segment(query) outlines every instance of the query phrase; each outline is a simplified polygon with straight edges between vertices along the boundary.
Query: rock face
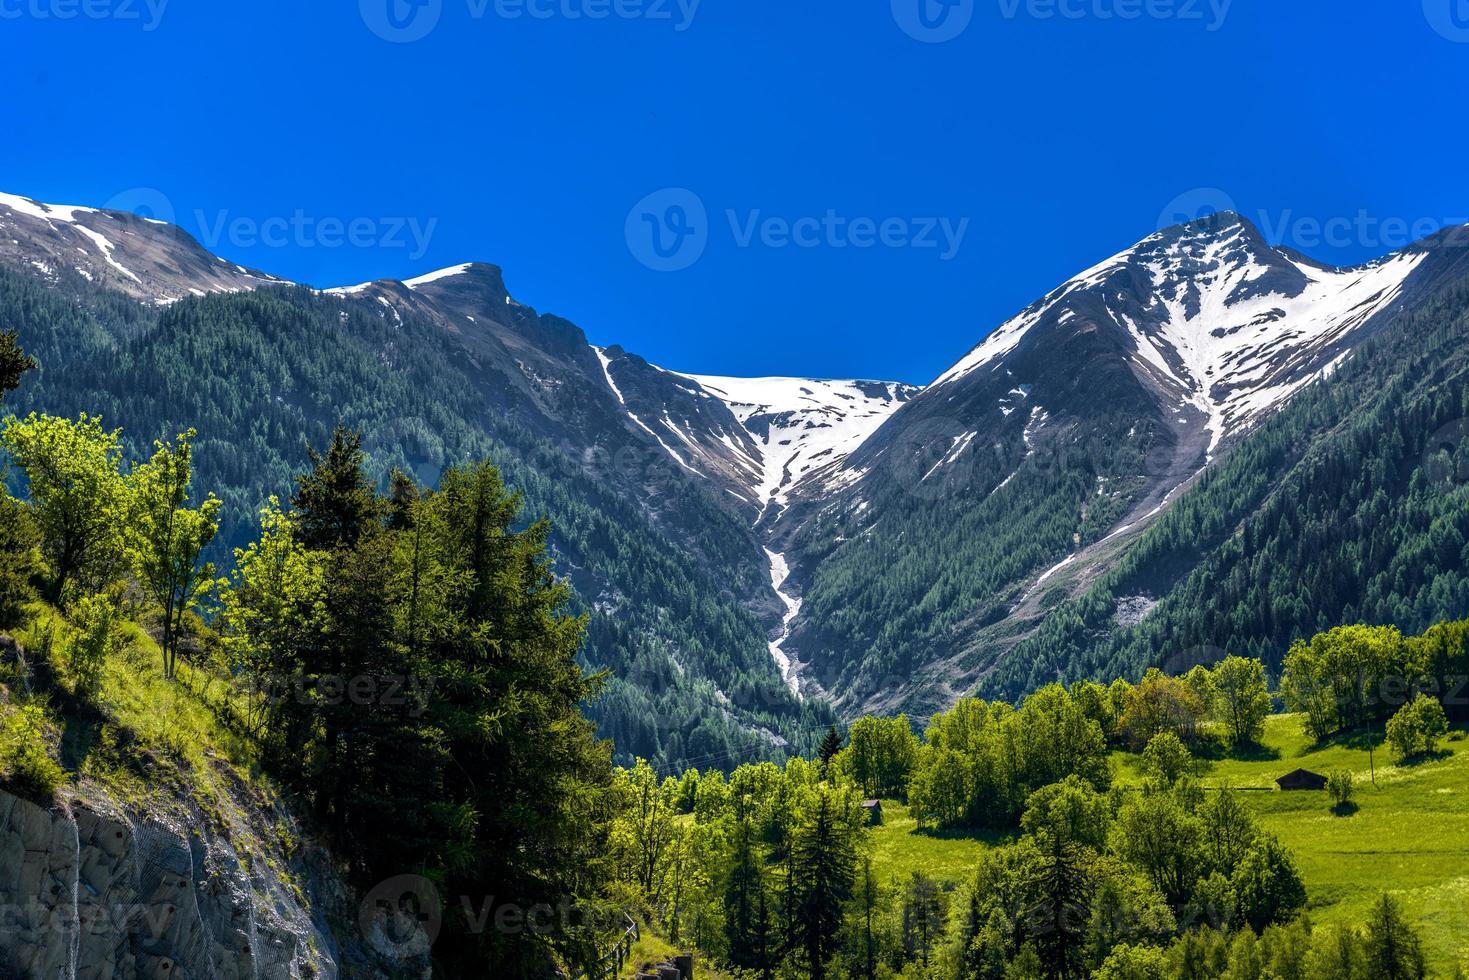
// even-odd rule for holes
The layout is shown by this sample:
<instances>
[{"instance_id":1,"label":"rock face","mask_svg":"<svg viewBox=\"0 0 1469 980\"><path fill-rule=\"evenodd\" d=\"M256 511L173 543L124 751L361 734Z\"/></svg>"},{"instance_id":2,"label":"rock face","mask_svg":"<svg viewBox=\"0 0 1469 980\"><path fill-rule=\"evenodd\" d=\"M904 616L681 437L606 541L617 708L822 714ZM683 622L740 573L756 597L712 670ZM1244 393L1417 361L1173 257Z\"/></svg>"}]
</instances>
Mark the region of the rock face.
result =
<instances>
[{"instance_id":1,"label":"rock face","mask_svg":"<svg viewBox=\"0 0 1469 980\"><path fill-rule=\"evenodd\" d=\"M41 980L195 980L268 980L427 975L426 949L415 963L388 961L409 945L371 952L355 935L334 937L326 921L356 922L346 892L333 877L292 861L254 832L259 813L177 819L139 816L94 799L46 808L0 790L0 976ZM302 892L278 869L294 863L309 883ZM227 832L213 829L221 821L231 826Z\"/></svg>"},{"instance_id":2,"label":"rock face","mask_svg":"<svg viewBox=\"0 0 1469 980\"><path fill-rule=\"evenodd\" d=\"M19 977L100 980L111 978L334 978L340 974L331 954L334 944L277 874L243 862L230 840L210 832L204 823L185 829L134 821L123 813L104 814L84 804L46 809L0 790L0 900L6 920L0 932L0 956Z\"/></svg>"}]
</instances>

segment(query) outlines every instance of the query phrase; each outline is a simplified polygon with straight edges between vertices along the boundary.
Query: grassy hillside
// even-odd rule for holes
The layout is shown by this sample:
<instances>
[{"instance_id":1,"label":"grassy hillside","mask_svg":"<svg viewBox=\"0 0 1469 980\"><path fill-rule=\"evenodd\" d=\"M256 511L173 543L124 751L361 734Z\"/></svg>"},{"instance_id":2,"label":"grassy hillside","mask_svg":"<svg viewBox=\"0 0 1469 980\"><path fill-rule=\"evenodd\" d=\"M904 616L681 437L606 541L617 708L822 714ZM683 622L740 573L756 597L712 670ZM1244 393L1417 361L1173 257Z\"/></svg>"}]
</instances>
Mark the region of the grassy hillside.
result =
<instances>
[{"instance_id":1,"label":"grassy hillside","mask_svg":"<svg viewBox=\"0 0 1469 980\"><path fill-rule=\"evenodd\" d=\"M1264 829L1276 835L1292 850L1308 888L1310 917L1317 923L1362 923L1368 908L1384 889L1400 898L1411 917L1420 924L1432 964L1469 963L1469 740L1457 729L1434 760L1399 767L1390 748L1377 744L1370 761L1367 741L1356 737L1318 746L1305 734L1302 716L1286 714L1269 717L1262 748L1248 757L1202 762L1200 780L1205 786L1239 788ZM968 877L976 855L993 840L955 833L920 830L902 803L886 802L884 826L873 832L874 863L881 879L904 878L916 870L953 885ZM1343 768L1356 775L1356 811L1336 816L1325 792L1279 792L1273 780L1298 767L1324 773ZM1115 781L1122 787L1142 785L1136 754L1115 753Z\"/></svg>"}]
</instances>

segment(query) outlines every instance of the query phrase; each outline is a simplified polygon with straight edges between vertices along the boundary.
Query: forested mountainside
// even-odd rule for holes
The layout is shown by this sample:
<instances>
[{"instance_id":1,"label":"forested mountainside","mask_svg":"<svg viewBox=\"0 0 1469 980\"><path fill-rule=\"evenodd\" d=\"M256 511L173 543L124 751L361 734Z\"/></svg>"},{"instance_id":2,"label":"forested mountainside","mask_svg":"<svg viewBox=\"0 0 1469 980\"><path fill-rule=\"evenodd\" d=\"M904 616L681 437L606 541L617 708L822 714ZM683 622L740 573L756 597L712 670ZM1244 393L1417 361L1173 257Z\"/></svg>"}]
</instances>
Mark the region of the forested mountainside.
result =
<instances>
[{"instance_id":1,"label":"forested mountainside","mask_svg":"<svg viewBox=\"0 0 1469 980\"><path fill-rule=\"evenodd\" d=\"M822 704L801 705L782 682L769 657L765 627L754 612L770 585L762 554L744 523L686 484L691 476L659 462L633 435L625 434L618 413L593 401L607 389L567 381L546 387L566 395L554 416L503 369L526 361L494 350L498 338L481 336L476 351L410 292L398 307L375 298L286 286L185 297L163 305L139 301L72 272L0 269L0 317L41 364L14 395L14 410L100 414L109 426L122 426L131 453L139 456L154 440L192 426L202 434L196 449L198 487L214 490L225 503L219 559L255 532L257 508L271 495L289 495L292 475L307 465L307 446L323 447L338 422L363 432L374 476L384 483L395 466L428 482L457 461L489 456L525 498L527 515L553 518L558 566L576 584L578 607L590 616L586 664L608 673L608 684L590 711L627 759L640 754L663 766L682 761L782 757L832 720ZM592 356L576 327L499 299L543 346L558 332ZM475 270L493 289L499 270Z\"/></svg>"},{"instance_id":2,"label":"forested mountainside","mask_svg":"<svg viewBox=\"0 0 1469 980\"><path fill-rule=\"evenodd\" d=\"M988 691L1020 692L1055 678L1137 672L1152 663L1180 670L1218 658L1222 649L1258 657L1276 668L1293 640L1340 623L1394 624L1418 632L1453 610L1469 610L1469 349L1469 279L1458 278L1413 305L1325 381L1307 388L1170 508L1109 573L1078 599L1065 602L983 682ZM1127 609L1146 609L1138 621L1128 621Z\"/></svg>"},{"instance_id":3,"label":"forested mountainside","mask_svg":"<svg viewBox=\"0 0 1469 980\"><path fill-rule=\"evenodd\" d=\"M673 373L617 346L592 347L578 326L515 301L496 266L469 263L403 282L385 280L318 292L223 263L178 229L126 215L0 198L9 247L0 251L0 319L40 361L15 398L18 409L101 413L138 451L186 426L198 429L198 481L226 502L218 559L249 536L260 504L283 493L338 422L363 432L372 475L384 488L394 467L431 484L446 467L488 454L526 499L528 515L552 517L559 562L590 621L586 663L609 674L592 712L625 760L728 765L802 749L838 714L933 712L974 691L1017 696L1054 678L1138 673L1168 656L1163 637L1186 636L1197 660L1238 648L1273 665L1295 636L1354 618L1414 626L1466 614L1456 481L1428 479L1448 464L1425 455L1434 439L1459 445L1458 293L1466 268L1463 228L1354 269L1333 269L1269 244L1250 222L1230 212L1163 230L1071 279L995 330L932 384L731 378Z\"/></svg>"},{"instance_id":4,"label":"forested mountainside","mask_svg":"<svg viewBox=\"0 0 1469 980\"><path fill-rule=\"evenodd\" d=\"M849 711L936 711L970 690L1015 695L1055 678L1100 675L1161 662L1163 635L1176 634L1179 620L1200 623L1194 643L1222 650L1237 642L1274 663L1295 635L1360 615L1385 622L1413 604L1412 625L1465 613L1464 597L1440 584L1426 592L1396 572L1387 557L1371 556L1350 576L1327 564L1316 542L1296 539L1275 508L1256 512L1312 456L1310 438L1270 447L1288 421L1325 399L1342 408L1332 421L1369 425L1363 401L1337 392L1362 370L1374 371L1364 391L1399 373L1419 381L1426 396L1452 369L1453 340L1430 349L1424 330L1454 315L1444 290L1464 277L1462 228L1357 269L1329 269L1267 244L1252 225L1235 215L1221 215L1161 232L1061 286L1006 324L898 412L826 479L834 493L791 509L782 527L803 603L786 648ZM1293 546L1245 554L1226 595L1206 572L1178 597L1157 607L1179 581L1253 513L1256 533ZM1365 471L1357 490L1384 512L1413 511L1410 483ZM1381 411L1420 451L1435 427L1463 412L1409 413L1399 402L1385 402ZM1363 519L1330 483L1313 491L1341 507L1340 520ZM1091 649L1141 636L1154 638L1115 656ZM1123 585L1072 604L1116 569ZM1236 629L1223 629L1209 610L1226 601ZM1329 602L1300 603L1302 588L1328 590ZM1292 588L1269 589L1258 578L1261 569ZM1370 531L1374 541L1390 540L1393 530ZM1199 498L1228 496L1232 509Z\"/></svg>"}]
</instances>

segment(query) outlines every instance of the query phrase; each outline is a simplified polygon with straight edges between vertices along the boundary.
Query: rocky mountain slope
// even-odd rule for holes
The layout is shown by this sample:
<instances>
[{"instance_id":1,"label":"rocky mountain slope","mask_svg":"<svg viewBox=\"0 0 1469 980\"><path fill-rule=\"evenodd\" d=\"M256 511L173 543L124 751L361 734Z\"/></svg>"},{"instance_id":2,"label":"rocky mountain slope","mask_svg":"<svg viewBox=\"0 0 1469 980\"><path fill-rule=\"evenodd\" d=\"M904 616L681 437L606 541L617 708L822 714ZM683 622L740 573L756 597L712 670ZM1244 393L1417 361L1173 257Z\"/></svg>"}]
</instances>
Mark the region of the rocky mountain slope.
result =
<instances>
[{"instance_id":1,"label":"rocky mountain slope","mask_svg":"<svg viewBox=\"0 0 1469 980\"><path fill-rule=\"evenodd\" d=\"M735 378L668 371L616 345L593 347L578 326L515 301L497 267L471 262L412 279L310 291L214 259L183 232L139 217L0 197L0 317L15 320L45 368L20 398L56 410L98 409L126 424L139 417L149 439L191 412L232 434L224 446L199 452L239 513L248 515L268 487L280 493L301 458L301 432L316 441L339 418L363 428L380 466L402 465L427 482L465 453L491 451L536 508L556 520L564 563L593 617L593 661L614 671L603 725L632 751L660 758L718 758L783 749L822 720L828 698L846 712L936 708L1000 676L1033 676L1008 665L1062 611L1127 562L1139 542L1284 408L1464 275L1462 235L1446 234L1357 268L1334 269L1268 243L1251 223L1230 212L1158 232L1067 281L1000 326L925 389L891 382ZM1138 624L1167 597L1159 587L1119 598L1118 623ZM189 390L201 375L239 400L222 410ZM31 283L62 299L48 319L32 315ZM242 440L270 462L244 470L226 451ZM203 351L198 338L218 321L222 338L234 349ZM264 349L269 371L243 364Z\"/></svg>"}]
</instances>

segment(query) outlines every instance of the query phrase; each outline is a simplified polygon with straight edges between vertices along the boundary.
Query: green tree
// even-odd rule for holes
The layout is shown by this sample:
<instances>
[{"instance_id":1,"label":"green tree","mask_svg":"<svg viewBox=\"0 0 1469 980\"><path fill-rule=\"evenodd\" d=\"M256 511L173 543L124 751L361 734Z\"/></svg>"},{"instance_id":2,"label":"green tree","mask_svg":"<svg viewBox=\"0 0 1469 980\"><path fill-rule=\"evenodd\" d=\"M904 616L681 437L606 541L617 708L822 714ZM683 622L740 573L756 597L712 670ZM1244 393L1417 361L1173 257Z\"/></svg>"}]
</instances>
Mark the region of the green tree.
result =
<instances>
[{"instance_id":1,"label":"green tree","mask_svg":"<svg viewBox=\"0 0 1469 980\"><path fill-rule=\"evenodd\" d=\"M731 964L738 968L753 971L768 979L772 974L777 960L764 858L757 843L749 820L740 820L735 833L733 850L724 894L725 904L724 932Z\"/></svg>"},{"instance_id":2,"label":"green tree","mask_svg":"<svg viewBox=\"0 0 1469 980\"><path fill-rule=\"evenodd\" d=\"M1440 703L1436 698L1420 693L1414 699L1403 706L1389 721L1387 727L1387 739L1404 759L1434 752L1438 740L1448 732L1447 718Z\"/></svg>"},{"instance_id":3,"label":"green tree","mask_svg":"<svg viewBox=\"0 0 1469 980\"><path fill-rule=\"evenodd\" d=\"M1397 901L1388 894L1383 894L1370 910L1365 930L1365 958L1369 975L1376 980L1422 980L1427 974L1421 939L1405 918Z\"/></svg>"},{"instance_id":4,"label":"green tree","mask_svg":"<svg viewBox=\"0 0 1469 980\"><path fill-rule=\"evenodd\" d=\"M35 360L28 356L19 346L16 331L0 332L0 401L7 394L17 388L23 375L37 366Z\"/></svg>"},{"instance_id":5,"label":"green tree","mask_svg":"<svg viewBox=\"0 0 1469 980\"><path fill-rule=\"evenodd\" d=\"M202 561L202 555L218 533L221 502L211 494L194 509L187 508L192 478L192 440L197 433L191 430L177 436L173 445L157 442L152 460L133 469L128 481L132 501L129 528L136 573L150 599L161 608L163 673L169 680L175 676L179 634L185 619L214 585L214 564Z\"/></svg>"},{"instance_id":6,"label":"green tree","mask_svg":"<svg viewBox=\"0 0 1469 980\"><path fill-rule=\"evenodd\" d=\"M1163 951L1153 946L1124 944L1114 948L1101 965L1092 975L1093 980L1169 980L1175 975L1170 972L1168 961Z\"/></svg>"},{"instance_id":7,"label":"green tree","mask_svg":"<svg viewBox=\"0 0 1469 980\"><path fill-rule=\"evenodd\" d=\"M851 816L842 812L844 800L837 792L822 785L816 791L805 816L796 833L792 850L791 873L793 877L789 940L792 947L801 951L812 980L824 980L827 974L827 964L838 944L838 938L844 924L844 907L853 894L856 861Z\"/></svg>"},{"instance_id":8,"label":"green tree","mask_svg":"<svg viewBox=\"0 0 1469 980\"><path fill-rule=\"evenodd\" d=\"M329 550L340 545L352 545L370 522L376 521L384 509L365 473L366 456L362 449L362 434L337 426L325 454L308 446L312 469L296 478L297 487L291 503L298 517L300 539L309 548Z\"/></svg>"},{"instance_id":9,"label":"green tree","mask_svg":"<svg viewBox=\"0 0 1469 980\"><path fill-rule=\"evenodd\" d=\"M823 764L829 764L832 760L842 749L842 739L833 725L828 730L822 741L818 751L818 757Z\"/></svg>"},{"instance_id":10,"label":"green tree","mask_svg":"<svg viewBox=\"0 0 1469 980\"><path fill-rule=\"evenodd\" d=\"M60 602L67 586L76 580L94 592L122 573L126 563L125 531L129 518L130 497L120 469L122 456L118 431L104 431L100 420L83 414L75 421L30 413L25 420L7 419L0 433L0 441L27 478L32 511L41 532L43 552L50 566L51 578L47 596L53 603Z\"/></svg>"},{"instance_id":11,"label":"green tree","mask_svg":"<svg viewBox=\"0 0 1469 980\"><path fill-rule=\"evenodd\" d=\"M25 605L34 597L31 581L40 569L39 545L41 538L30 511L23 503L11 497L0 482L0 630L10 629L21 624Z\"/></svg>"},{"instance_id":12,"label":"green tree","mask_svg":"<svg viewBox=\"0 0 1469 980\"><path fill-rule=\"evenodd\" d=\"M319 645L325 619L325 555L306 548L300 540L294 519L282 511L278 500L272 497L260 514L259 539L234 553L234 565L227 585L221 589L219 624L232 666L244 676L252 688L247 725L260 737L274 731L284 746L302 746L308 736L303 704L284 695L302 676L304 651Z\"/></svg>"},{"instance_id":13,"label":"green tree","mask_svg":"<svg viewBox=\"0 0 1469 980\"><path fill-rule=\"evenodd\" d=\"M1352 800L1354 793L1354 778L1351 771L1343 769L1334 769L1328 774L1327 789L1335 807L1339 810L1347 806Z\"/></svg>"},{"instance_id":14,"label":"green tree","mask_svg":"<svg viewBox=\"0 0 1469 980\"><path fill-rule=\"evenodd\" d=\"M1095 886L1094 873L1095 855L1088 849L1054 839L1044 848L1036 851L1026 871L1024 927L1040 958L1046 976L1064 980L1085 975L1085 940L1090 923L1091 903Z\"/></svg>"},{"instance_id":15,"label":"green tree","mask_svg":"<svg viewBox=\"0 0 1469 980\"><path fill-rule=\"evenodd\" d=\"M946 911L943 894L937 881L915 870L905 885L902 898L902 932L905 955L911 961L915 960L927 969L934 946L943 931L946 919Z\"/></svg>"},{"instance_id":16,"label":"green tree","mask_svg":"<svg viewBox=\"0 0 1469 980\"><path fill-rule=\"evenodd\" d=\"M105 593L85 596L78 600L72 611L72 619L75 629L67 645L68 667L78 694L84 697L93 697L100 689L103 668L107 660L121 651L124 643L122 632L123 619L116 596Z\"/></svg>"},{"instance_id":17,"label":"green tree","mask_svg":"<svg viewBox=\"0 0 1469 980\"><path fill-rule=\"evenodd\" d=\"M1046 847L1058 841L1065 844L1077 844L1099 852L1106 848L1112 815L1109 800L1078 776L1073 775L1060 782L1051 784L1036 791L1029 796L1021 822L1023 830L1036 838L1041 847Z\"/></svg>"},{"instance_id":18,"label":"green tree","mask_svg":"<svg viewBox=\"0 0 1469 980\"><path fill-rule=\"evenodd\" d=\"M1259 659L1228 656L1213 670L1215 715L1226 725L1232 744L1238 745L1257 741L1264 730L1264 722L1270 711L1271 705L1263 663Z\"/></svg>"},{"instance_id":19,"label":"green tree","mask_svg":"<svg viewBox=\"0 0 1469 980\"><path fill-rule=\"evenodd\" d=\"M1270 924L1287 921L1305 906L1307 896L1304 884L1288 850L1274 836L1262 834L1257 837L1240 862L1230 880L1236 897L1238 918L1258 931Z\"/></svg>"},{"instance_id":20,"label":"green tree","mask_svg":"<svg viewBox=\"0 0 1469 980\"><path fill-rule=\"evenodd\" d=\"M1123 806L1119 813L1115 835L1115 848L1122 857L1145 872L1175 909L1183 907L1206 868L1206 854L1202 844L1203 822L1188 811L1173 793L1151 792L1141 794Z\"/></svg>"},{"instance_id":21,"label":"green tree","mask_svg":"<svg viewBox=\"0 0 1469 980\"><path fill-rule=\"evenodd\" d=\"M917 756L918 744L906 714L888 719L867 716L857 721L850 729L844 758L856 783L869 798L906 798L908 779Z\"/></svg>"},{"instance_id":22,"label":"green tree","mask_svg":"<svg viewBox=\"0 0 1469 980\"><path fill-rule=\"evenodd\" d=\"M1164 731L1152 736L1143 752L1141 762L1143 771L1167 787L1173 787L1178 781L1192 772L1195 766L1195 761L1191 753L1178 736L1171 731Z\"/></svg>"},{"instance_id":23,"label":"green tree","mask_svg":"<svg viewBox=\"0 0 1469 980\"><path fill-rule=\"evenodd\" d=\"M24 605L32 598L31 579L39 569L39 555L37 551L40 535L27 507L10 496L4 485L5 469L0 465L0 631L20 625ZM15 332L0 332L0 401L19 384L22 375L37 365L17 345Z\"/></svg>"}]
</instances>

